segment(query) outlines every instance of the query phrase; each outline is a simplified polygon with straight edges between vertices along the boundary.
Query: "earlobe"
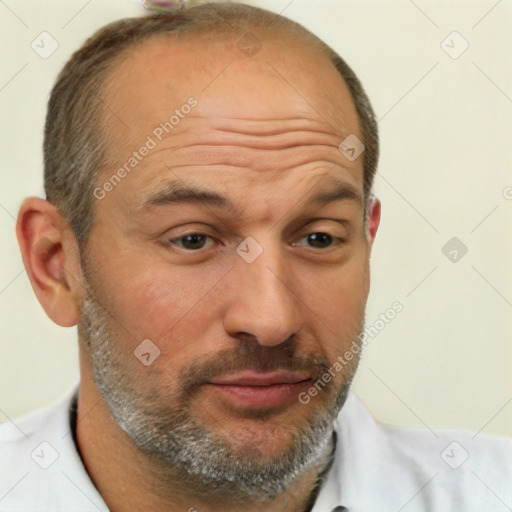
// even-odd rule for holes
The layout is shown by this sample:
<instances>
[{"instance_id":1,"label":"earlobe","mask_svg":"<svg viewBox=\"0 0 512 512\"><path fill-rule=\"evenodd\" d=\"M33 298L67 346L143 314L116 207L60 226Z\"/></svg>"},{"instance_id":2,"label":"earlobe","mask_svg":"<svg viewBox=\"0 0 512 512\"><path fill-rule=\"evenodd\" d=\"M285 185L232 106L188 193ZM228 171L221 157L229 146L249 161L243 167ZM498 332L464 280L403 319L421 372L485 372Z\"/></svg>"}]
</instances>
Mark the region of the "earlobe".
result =
<instances>
[{"instance_id":1,"label":"earlobe","mask_svg":"<svg viewBox=\"0 0 512 512\"><path fill-rule=\"evenodd\" d=\"M81 295L81 277L77 244L67 223L62 217L55 207L43 199L32 197L24 200L20 208L16 229L16 233L24 264L32 286L37 297L48 316L56 323L62 326L74 326L78 321L80 316L79 299Z\"/></svg>"},{"instance_id":2,"label":"earlobe","mask_svg":"<svg viewBox=\"0 0 512 512\"><path fill-rule=\"evenodd\" d=\"M367 235L370 246L372 246L376 236L380 222L381 216L381 204L379 199L374 196L370 200L369 205L368 218Z\"/></svg>"}]
</instances>

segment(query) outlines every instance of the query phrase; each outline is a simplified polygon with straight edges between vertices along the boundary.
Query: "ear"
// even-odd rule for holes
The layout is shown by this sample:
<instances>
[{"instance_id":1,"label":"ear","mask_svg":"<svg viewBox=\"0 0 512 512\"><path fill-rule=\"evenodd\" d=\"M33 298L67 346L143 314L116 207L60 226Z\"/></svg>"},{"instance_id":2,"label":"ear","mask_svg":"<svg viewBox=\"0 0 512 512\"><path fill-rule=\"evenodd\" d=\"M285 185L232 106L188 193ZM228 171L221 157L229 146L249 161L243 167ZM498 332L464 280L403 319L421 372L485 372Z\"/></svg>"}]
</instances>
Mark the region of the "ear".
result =
<instances>
[{"instance_id":1,"label":"ear","mask_svg":"<svg viewBox=\"0 0 512 512\"><path fill-rule=\"evenodd\" d=\"M377 232L380 223L381 215L381 204L379 199L374 196L373 195L369 202L369 209L367 215L367 238L370 250L373 245Z\"/></svg>"},{"instance_id":2,"label":"ear","mask_svg":"<svg viewBox=\"0 0 512 512\"><path fill-rule=\"evenodd\" d=\"M77 324L80 317L80 306L83 293L83 279L80 267L80 259L78 245L69 225L54 206L45 200L35 197L31 197L24 200L20 208L16 228L16 233L22 256L24 265L35 293L38 299L48 316L57 324L67 327Z\"/></svg>"}]
</instances>

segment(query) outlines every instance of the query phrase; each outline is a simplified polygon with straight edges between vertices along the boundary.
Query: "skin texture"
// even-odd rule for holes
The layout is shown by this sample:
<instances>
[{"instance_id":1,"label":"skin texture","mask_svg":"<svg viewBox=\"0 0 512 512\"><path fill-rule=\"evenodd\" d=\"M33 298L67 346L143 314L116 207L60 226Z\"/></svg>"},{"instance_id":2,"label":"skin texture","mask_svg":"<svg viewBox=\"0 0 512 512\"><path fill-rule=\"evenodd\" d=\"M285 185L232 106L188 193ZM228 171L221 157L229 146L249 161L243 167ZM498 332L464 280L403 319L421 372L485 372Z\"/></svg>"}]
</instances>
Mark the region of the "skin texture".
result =
<instances>
[{"instance_id":1,"label":"skin texture","mask_svg":"<svg viewBox=\"0 0 512 512\"><path fill-rule=\"evenodd\" d=\"M156 127L193 95L198 105L102 199L95 202L96 221L81 259L73 234L53 206L38 198L28 198L19 210L18 237L32 285L47 314L61 326L79 325L81 385L79 400L77 437L86 468L111 510L240 510L240 502L227 492L208 499L180 474L155 457L143 454L117 423L97 386L92 359L91 310L84 312L84 299L91 300L104 311L100 324L114 342L125 380L121 383L139 399L150 396L166 410L184 388L183 374L189 368L216 368L218 377L231 364L231 369L284 367L300 360L309 376L317 376L347 350L362 329L369 284L369 257L380 219L379 200L371 201L366 229L364 223L362 156L350 162L337 148L348 134L360 135L358 119L348 89L326 58L292 40L266 36L258 54L250 59L235 49L236 37L198 44L196 38L150 40L129 53L116 67L104 99L109 108L104 121L110 152L110 165L97 180L100 186L143 144ZM293 441L293 433L313 417L334 410L336 397L349 385L359 360L356 356L320 394L304 406L296 399L274 408L247 409L209 385L197 387L186 407L196 422L228 441L233 453L264 465L282 454ZM243 500L244 511L305 511L319 468L313 464L273 499ZM211 191L230 199L232 210L202 201L146 206L148 199L168 190L170 181ZM333 190L340 181L360 198L344 198L325 205L307 204L310 196ZM153 340L161 354L149 367L140 363L132 353L144 339ZM264 249L254 263L247 263L234 250L249 235ZM186 251L181 238L194 233L208 235L204 249ZM308 234L328 233L334 242L324 249L309 246Z\"/></svg>"}]
</instances>

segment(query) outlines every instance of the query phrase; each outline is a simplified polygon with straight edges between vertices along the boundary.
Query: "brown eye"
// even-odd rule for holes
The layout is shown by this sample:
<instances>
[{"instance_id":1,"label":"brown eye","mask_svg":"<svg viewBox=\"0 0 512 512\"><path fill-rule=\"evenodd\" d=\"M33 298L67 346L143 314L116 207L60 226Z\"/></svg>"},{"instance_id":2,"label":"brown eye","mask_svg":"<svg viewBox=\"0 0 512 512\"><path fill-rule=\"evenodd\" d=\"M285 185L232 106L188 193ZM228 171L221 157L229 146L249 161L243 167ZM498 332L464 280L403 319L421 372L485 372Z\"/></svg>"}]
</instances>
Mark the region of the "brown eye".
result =
<instances>
[{"instance_id":1,"label":"brown eye","mask_svg":"<svg viewBox=\"0 0 512 512\"><path fill-rule=\"evenodd\" d=\"M314 248L325 248L330 246L333 242L333 237L327 233L323 233L319 232L320 233L312 233L306 236L308 245Z\"/></svg>"},{"instance_id":2,"label":"brown eye","mask_svg":"<svg viewBox=\"0 0 512 512\"><path fill-rule=\"evenodd\" d=\"M173 244L183 249L194 251L195 250L203 249L207 245L208 241L211 237L206 235L198 234L190 234L169 241Z\"/></svg>"}]
</instances>

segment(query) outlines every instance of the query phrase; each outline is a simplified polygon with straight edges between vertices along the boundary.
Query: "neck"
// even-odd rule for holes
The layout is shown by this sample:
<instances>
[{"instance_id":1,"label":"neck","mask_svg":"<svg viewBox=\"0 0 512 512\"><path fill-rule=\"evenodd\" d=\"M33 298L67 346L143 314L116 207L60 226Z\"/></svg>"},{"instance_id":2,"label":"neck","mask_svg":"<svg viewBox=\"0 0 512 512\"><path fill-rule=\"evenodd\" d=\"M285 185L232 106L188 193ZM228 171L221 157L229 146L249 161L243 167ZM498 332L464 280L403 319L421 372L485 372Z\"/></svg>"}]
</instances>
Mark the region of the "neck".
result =
<instances>
[{"instance_id":1,"label":"neck","mask_svg":"<svg viewBox=\"0 0 512 512\"><path fill-rule=\"evenodd\" d=\"M271 498L250 501L246 498L241 501L239 497L235 500L228 493L204 496L199 485L188 482L168 464L140 452L127 435L117 424L111 415L108 407L95 386L83 379L78 402L77 429L77 441L86 469L111 512L165 511L238 512L243 505L244 512L272 512L276 511L297 512L307 512L310 508L319 475L327 466L330 461L332 446L327 446L314 465L294 479L281 494Z\"/></svg>"}]
</instances>

